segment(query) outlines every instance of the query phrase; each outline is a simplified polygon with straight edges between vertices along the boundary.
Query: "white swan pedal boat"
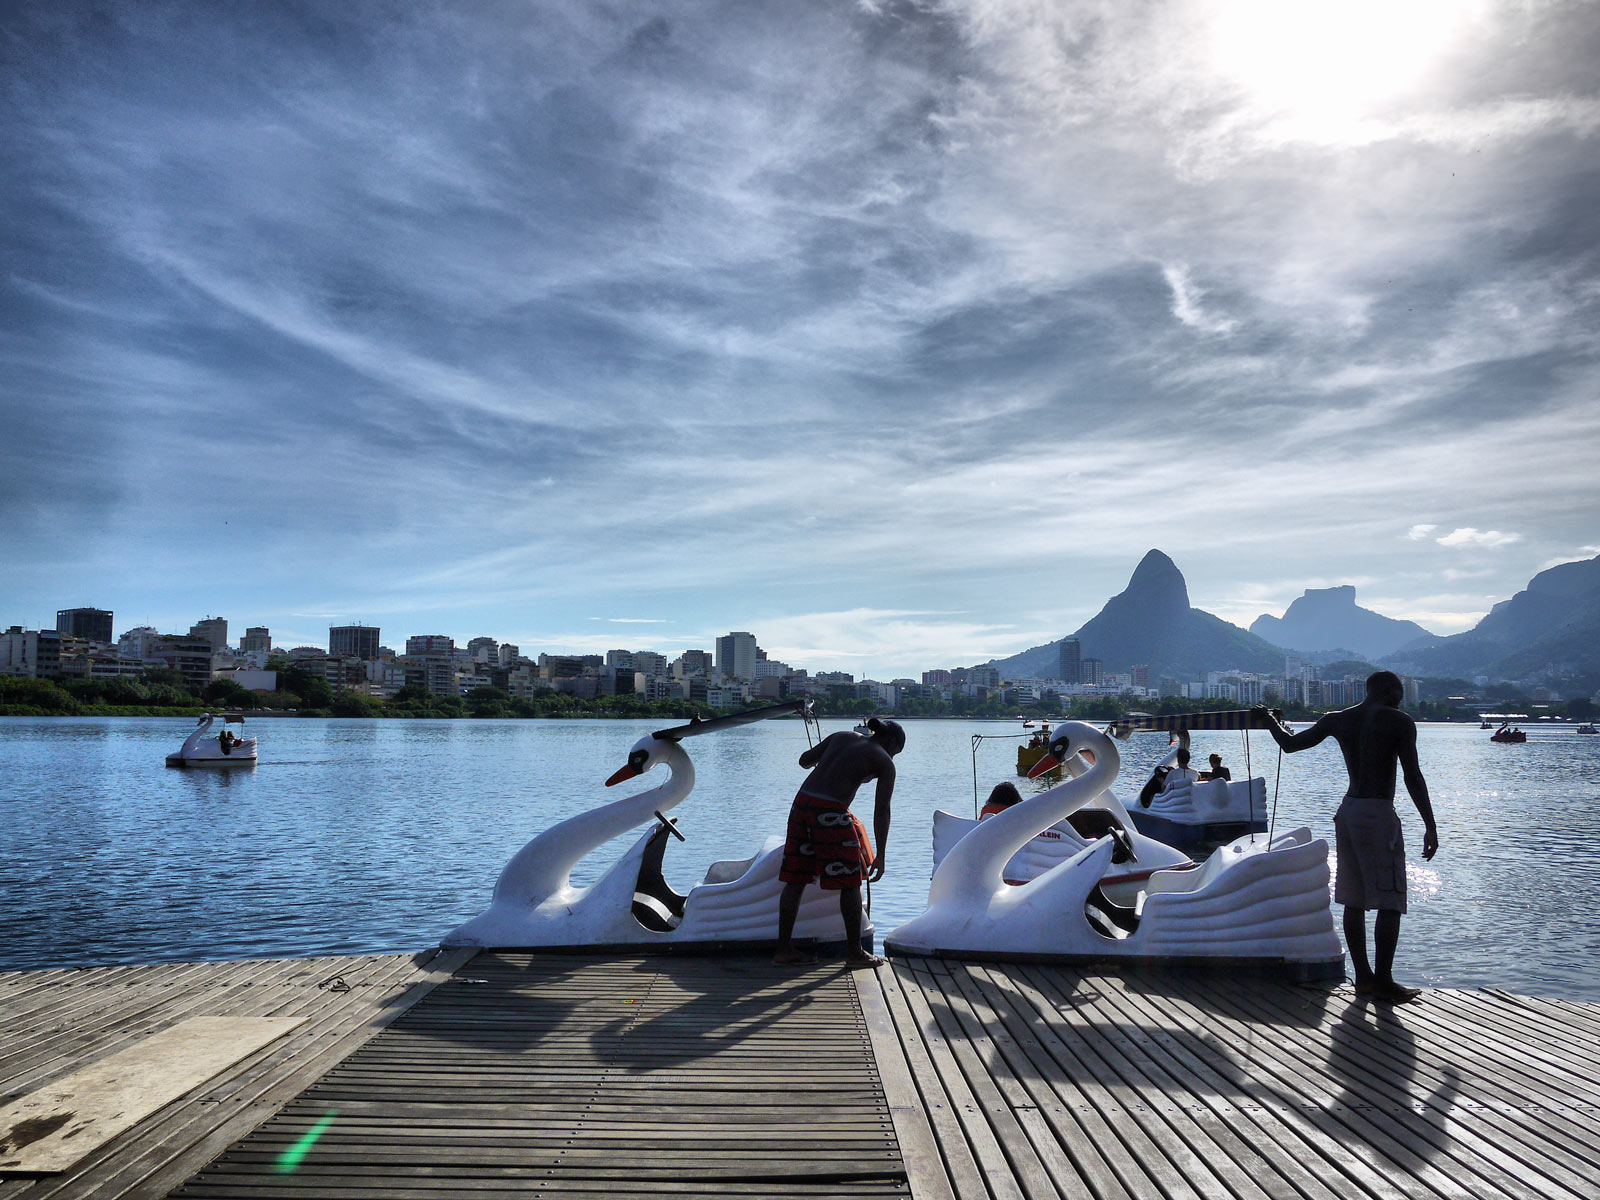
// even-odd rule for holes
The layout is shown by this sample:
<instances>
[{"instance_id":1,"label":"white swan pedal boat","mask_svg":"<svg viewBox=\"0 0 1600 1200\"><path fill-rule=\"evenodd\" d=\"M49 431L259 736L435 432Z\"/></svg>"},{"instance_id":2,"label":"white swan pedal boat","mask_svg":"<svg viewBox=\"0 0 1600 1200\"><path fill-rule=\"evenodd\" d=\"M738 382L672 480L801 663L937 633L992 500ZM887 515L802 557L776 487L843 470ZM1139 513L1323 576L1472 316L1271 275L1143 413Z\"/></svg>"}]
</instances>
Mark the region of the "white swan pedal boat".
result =
<instances>
[{"instance_id":1,"label":"white swan pedal boat","mask_svg":"<svg viewBox=\"0 0 1600 1200\"><path fill-rule=\"evenodd\" d=\"M1127 829L1114 829L1022 885L1007 884L1004 869L1029 841L1108 791L1120 768L1120 756L1110 737L1089 725L1070 721L1059 726L1038 772L1063 764L1070 778L976 824L944 854L931 880L927 910L887 934L884 947L891 955L1025 961L1255 966L1299 978L1341 978L1344 956L1330 909L1328 845L1303 827L1272 839L1243 837L1217 850L1203 866L1157 868L1130 897L1126 888L1115 898L1101 885L1119 848L1139 853Z\"/></svg>"},{"instance_id":2,"label":"white swan pedal boat","mask_svg":"<svg viewBox=\"0 0 1600 1200\"><path fill-rule=\"evenodd\" d=\"M213 714L204 714L176 753L166 756L166 765L170 767L222 767L255 766L258 757L256 737L235 735L228 726L244 726L244 716L227 713L223 718L223 729L214 735L211 731L216 718Z\"/></svg>"},{"instance_id":3,"label":"white swan pedal boat","mask_svg":"<svg viewBox=\"0 0 1600 1200\"><path fill-rule=\"evenodd\" d=\"M1247 835L1267 832L1266 779L1258 777L1237 781L1219 779L1179 783L1168 789L1162 788L1168 772L1176 766L1178 749L1189 749L1189 728L1179 726L1175 745L1156 767L1129 811L1134 825L1143 833L1178 847L1213 846Z\"/></svg>"},{"instance_id":4,"label":"white swan pedal boat","mask_svg":"<svg viewBox=\"0 0 1600 1200\"><path fill-rule=\"evenodd\" d=\"M448 934L441 944L503 949L708 953L775 945L784 838L772 835L750 858L712 863L702 881L680 895L664 879L661 866L669 837L683 837L667 814L687 797L696 782L693 765L681 743L688 738L775 716L808 713L807 701L795 701L659 731L636 741L624 765L605 782L608 787L665 766L668 778L655 788L590 809L539 833L512 858L498 878L489 907ZM846 938L837 892L824 892L814 883L804 890L794 932L796 940L843 946ZM590 886L574 886L570 872L583 857L606 842L642 825L645 829L627 851ZM864 915L861 941L870 945L874 928Z\"/></svg>"},{"instance_id":5,"label":"white swan pedal boat","mask_svg":"<svg viewBox=\"0 0 1600 1200\"><path fill-rule=\"evenodd\" d=\"M1159 869L1188 869L1197 865L1185 852L1140 832L1114 792L1108 789L1048 828L1034 835L1003 865L1002 878L1008 885L1022 885L1081 852L1114 830L1126 833L1126 846L1120 839L1112 851L1112 859L1099 883L1113 901L1130 905L1151 875ZM953 846L980 824L980 820L941 810L934 811L932 835L933 867L935 873ZM1059 778L1062 769L1081 774L1089 768L1082 757L1074 755L1051 778Z\"/></svg>"}]
</instances>

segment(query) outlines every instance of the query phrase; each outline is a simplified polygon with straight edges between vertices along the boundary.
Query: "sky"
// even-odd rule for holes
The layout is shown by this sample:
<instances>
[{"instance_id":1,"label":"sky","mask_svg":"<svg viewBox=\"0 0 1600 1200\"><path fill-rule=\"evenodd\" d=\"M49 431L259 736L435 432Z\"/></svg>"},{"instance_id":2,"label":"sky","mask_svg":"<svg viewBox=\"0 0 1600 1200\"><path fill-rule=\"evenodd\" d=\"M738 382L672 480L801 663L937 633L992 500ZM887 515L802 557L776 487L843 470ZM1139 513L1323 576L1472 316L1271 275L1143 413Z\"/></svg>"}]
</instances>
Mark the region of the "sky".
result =
<instances>
[{"instance_id":1,"label":"sky","mask_svg":"<svg viewBox=\"0 0 1600 1200\"><path fill-rule=\"evenodd\" d=\"M1467 628L1546 565L1600 554L1600 5L1525 0L821 2L128 5L0 2L0 625L51 626L58 607L112 608L117 626L183 630L205 615L271 628L277 645L325 644L329 624L378 624L388 646L425 632L517 642L523 652L706 648L727 630L751 630L774 659L882 678L987 660L1071 633L1118 591L1150 547L1173 556L1197 606L1245 626L1311 588L1354 583L1359 604L1447 635Z\"/></svg>"}]
</instances>

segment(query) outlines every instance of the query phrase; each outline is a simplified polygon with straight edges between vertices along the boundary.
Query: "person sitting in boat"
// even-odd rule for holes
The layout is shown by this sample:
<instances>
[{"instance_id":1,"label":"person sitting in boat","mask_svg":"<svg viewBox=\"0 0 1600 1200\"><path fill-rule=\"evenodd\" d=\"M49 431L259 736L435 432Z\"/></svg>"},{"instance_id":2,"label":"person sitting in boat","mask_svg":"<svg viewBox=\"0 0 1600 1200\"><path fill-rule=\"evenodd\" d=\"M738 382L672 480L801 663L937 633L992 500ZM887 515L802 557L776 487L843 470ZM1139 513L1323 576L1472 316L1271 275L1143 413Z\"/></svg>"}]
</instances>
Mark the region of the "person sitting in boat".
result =
<instances>
[{"instance_id":1,"label":"person sitting in boat","mask_svg":"<svg viewBox=\"0 0 1600 1200\"><path fill-rule=\"evenodd\" d=\"M237 740L229 730L225 729L219 735L219 746L223 754L231 754L233 747Z\"/></svg>"},{"instance_id":2,"label":"person sitting in boat","mask_svg":"<svg viewBox=\"0 0 1600 1200\"><path fill-rule=\"evenodd\" d=\"M1198 780L1200 774L1190 767L1191 756L1189 750L1180 747L1176 753L1176 766L1169 771L1163 783L1162 790L1164 792L1186 784L1192 784Z\"/></svg>"},{"instance_id":3,"label":"person sitting in boat","mask_svg":"<svg viewBox=\"0 0 1600 1200\"><path fill-rule=\"evenodd\" d=\"M1015 785L1008 781L1003 781L995 786L980 812L980 820L1001 812L1021 802L1022 797Z\"/></svg>"},{"instance_id":4,"label":"person sitting in boat","mask_svg":"<svg viewBox=\"0 0 1600 1200\"><path fill-rule=\"evenodd\" d=\"M1198 777L1200 781L1219 780L1226 780L1231 781L1231 770L1223 765L1221 757L1219 753L1214 752L1209 755L1209 770L1200 772Z\"/></svg>"},{"instance_id":5,"label":"person sitting in boat","mask_svg":"<svg viewBox=\"0 0 1600 1200\"><path fill-rule=\"evenodd\" d=\"M896 776L893 758L905 748L905 732L896 721L874 717L868 720L869 736L848 732L834 733L800 755L799 766L811 769L792 803L779 879L785 884L778 905L778 945L773 961L782 965L815 962L815 957L794 947L792 937L805 887L816 879L824 890L838 890L847 940L846 963L852 967L881 965L882 959L865 951L861 944L861 883L878 881L884 874L886 842L890 826L890 804ZM860 786L870 779L877 779L874 810L875 857L870 846L862 846L865 832L848 807Z\"/></svg>"}]
</instances>

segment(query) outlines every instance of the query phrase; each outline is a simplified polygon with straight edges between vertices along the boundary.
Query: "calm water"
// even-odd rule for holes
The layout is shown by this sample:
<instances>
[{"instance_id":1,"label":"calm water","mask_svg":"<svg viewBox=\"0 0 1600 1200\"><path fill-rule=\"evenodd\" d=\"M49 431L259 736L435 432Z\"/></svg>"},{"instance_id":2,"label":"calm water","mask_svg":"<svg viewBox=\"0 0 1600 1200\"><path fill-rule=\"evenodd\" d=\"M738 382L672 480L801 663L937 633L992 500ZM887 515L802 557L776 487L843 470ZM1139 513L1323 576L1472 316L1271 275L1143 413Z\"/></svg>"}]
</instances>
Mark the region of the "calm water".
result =
<instances>
[{"instance_id":1,"label":"calm water","mask_svg":"<svg viewBox=\"0 0 1600 1200\"><path fill-rule=\"evenodd\" d=\"M193 725L186 719L0 718L0 909L6 926L0 968L182 959L407 950L426 947L486 904L499 869L527 837L563 817L612 796L600 785L639 736L661 722L255 720L263 763L251 771L168 770L162 763ZM1413 858L1410 913L1403 929L1400 973L1421 982L1600 1000L1600 738L1576 736L1569 728L1534 730L1525 746L1496 746L1476 727L1433 726L1422 729L1421 756L1440 823L1442 850L1432 864L1420 863L1421 826L1407 800L1400 801ZM668 850L667 876L683 891L717 858L745 857L782 828L807 738L799 722L782 721L730 730L689 742L700 783L676 813L689 840ZM879 935L918 912L926 898L932 810L973 811L973 732L1012 734L1016 723L909 722L888 850L889 874L872 892ZM1332 743L1283 760L1277 824L1307 824L1327 838L1344 777ZM1123 797L1131 796L1167 747L1161 735L1138 735L1124 747ZM980 790L1010 775L1015 742L996 740L979 748ZM1242 779L1243 737L1233 733L1196 737L1196 759L1216 748ZM1260 733L1249 748L1271 796L1278 773L1277 749ZM625 842L583 864L591 879ZM870 790L856 806L870 825Z\"/></svg>"}]
</instances>

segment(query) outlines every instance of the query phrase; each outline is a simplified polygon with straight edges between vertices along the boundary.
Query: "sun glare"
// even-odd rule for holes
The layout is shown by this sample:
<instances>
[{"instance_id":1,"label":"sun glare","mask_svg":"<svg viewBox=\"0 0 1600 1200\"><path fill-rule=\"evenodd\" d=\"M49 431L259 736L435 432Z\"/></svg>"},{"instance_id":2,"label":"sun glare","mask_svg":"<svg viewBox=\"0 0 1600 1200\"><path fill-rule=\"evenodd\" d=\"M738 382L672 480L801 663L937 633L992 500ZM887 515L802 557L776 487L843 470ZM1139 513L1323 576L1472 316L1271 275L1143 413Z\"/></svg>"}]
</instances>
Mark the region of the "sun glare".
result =
<instances>
[{"instance_id":1,"label":"sun glare","mask_svg":"<svg viewBox=\"0 0 1600 1200\"><path fill-rule=\"evenodd\" d=\"M1479 6L1472 0L1222 0L1213 23L1213 63L1220 74L1243 89L1251 105L1273 116L1326 132L1373 115L1384 106L1414 93Z\"/></svg>"}]
</instances>

